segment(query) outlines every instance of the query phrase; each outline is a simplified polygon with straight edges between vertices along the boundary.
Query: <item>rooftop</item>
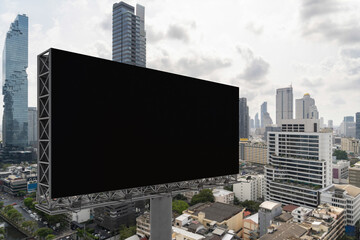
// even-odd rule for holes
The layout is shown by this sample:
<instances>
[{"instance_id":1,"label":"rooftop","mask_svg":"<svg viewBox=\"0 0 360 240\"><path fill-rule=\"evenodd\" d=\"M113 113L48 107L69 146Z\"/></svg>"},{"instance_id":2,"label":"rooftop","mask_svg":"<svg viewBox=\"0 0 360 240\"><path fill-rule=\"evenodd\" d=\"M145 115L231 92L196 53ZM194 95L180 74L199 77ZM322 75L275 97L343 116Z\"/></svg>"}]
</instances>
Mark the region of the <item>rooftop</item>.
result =
<instances>
[{"instance_id":1,"label":"rooftop","mask_svg":"<svg viewBox=\"0 0 360 240\"><path fill-rule=\"evenodd\" d=\"M270 210L271 210L279 206L281 207L281 204L276 202L268 201L263 202L260 206L260 208L264 208Z\"/></svg>"},{"instance_id":2,"label":"rooftop","mask_svg":"<svg viewBox=\"0 0 360 240\"><path fill-rule=\"evenodd\" d=\"M251 220L257 224L258 224L259 220L258 217L259 219L258 214L257 212L256 214L254 214L245 218L247 220Z\"/></svg>"},{"instance_id":3,"label":"rooftop","mask_svg":"<svg viewBox=\"0 0 360 240\"><path fill-rule=\"evenodd\" d=\"M195 215L197 215L201 212L205 213L205 219L207 219L215 221L219 223L229 219L230 218L243 211L244 208L242 208L228 204L217 202L213 203L204 203L196 204L188 209L189 210Z\"/></svg>"},{"instance_id":4,"label":"rooftop","mask_svg":"<svg viewBox=\"0 0 360 240\"><path fill-rule=\"evenodd\" d=\"M193 233L190 232L183 229L178 228L176 227L172 227L173 232L179 234L180 234L189 238L197 240L204 239L205 237L201 235Z\"/></svg>"},{"instance_id":5,"label":"rooftop","mask_svg":"<svg viewBox=\"0 0 360 240\"><path fill-rule=\"evenodd\" d=\"M336 189L341 189L346 191L349 195L353 197L357 197L360 193L360 188L349 184L343 185L339 185L335 184L331 189L328 189L334 191Z\"/></svg>"},{"instance_id":6,"label":"rooftop","mask_svg":"<svg viewBox=\"0 0 360 240\"><path fill-rule=\"evenodd\" d=\"M300 207L295 205L290 204L288 205L287 205L283 207L283 211L290 212L291 212L297 208Z\"/></svg>"},{"instance_id":7,"label":"rooftop","mask_svg":"<svg viewBox=\"0 0 360 240\"><path fill-rule=\"evenodd\" d=\"M275 220L282 222L286 222L293 218L293 217L290 213L286 212L287 213L282 213L282 214L276 217L275 216Z\"/></svg>"},{"instance_id":8,"label":"rooftop","mask_svg":"<svg viewBox=\"0 0 360 240\"><path fill-rule=\"evenodd\" d=\"M304 235L307 231L308 230L302 227L301 227L295 223L286 223L282 224L278 227L276 229L273 233L268 233L264 235L259 239L262 240L274 240L272 239L281 240L287 240L290 238L299 238Z\"/></svg>"}]
</instances>

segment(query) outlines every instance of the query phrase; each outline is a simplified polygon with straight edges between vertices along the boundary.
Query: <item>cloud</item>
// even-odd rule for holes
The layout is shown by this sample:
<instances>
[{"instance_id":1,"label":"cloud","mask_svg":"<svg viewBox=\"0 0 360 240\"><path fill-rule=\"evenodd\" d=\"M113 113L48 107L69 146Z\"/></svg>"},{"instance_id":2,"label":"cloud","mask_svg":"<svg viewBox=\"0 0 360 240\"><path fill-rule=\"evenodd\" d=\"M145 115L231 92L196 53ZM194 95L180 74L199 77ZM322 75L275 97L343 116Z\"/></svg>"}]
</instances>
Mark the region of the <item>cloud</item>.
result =
<instances>
[{"instance_id":1,"label":"cloud","mask_svg":"<svg viewBox=\"0 0 360 240\"><path fill-rule=\"evenodd\" d=\"M256 35L261 35L263 32L263 27L262 25L258 26L256 26L253 22L249 22L246 26L245 28L249 31Z\"/></svg>"},{"instance_id":2,"label":"cloud","mask_svg":"<svg viewBox=\"0 0 360 240\"><path fill-rule=\"evenodd\" d=\"M164 38L164 34L162 32L158 31L156 31L151 25L147 25L145 26L146 30L146 38L148 43L155 43L163 39Z\"/></svg>"},{"instance_id":3,"label":"cloud","mask_svg":"<svg viewBox=\"0 0 360 240\"><path fill-rule=\"evenodd\" d=\"M324 83L323 84L323 80L320 76L319 78L314 78L310 79L308 78L304 78L301 83L303 86L304 87L311 89L315 89L321 87Z\"/></svg>"},{"instance_id":4,"label":"cloud","mask_svg":"<svg viewBox=\"0 0 360 240\"><path fill-rule=\"evenodd\" d=\"M188 43L190 38L185 28L179 25L173 24L171 25L170 25L167 31L166 36L171 39L174 39L183 41L186 43Z\"/></svg>"},{"instance_id":5,"label":"cloud","mask_svg":"<svg viewBox=\"0 0 360 240\"><path fill-rule=\"evenodd\" d=\"M350 44L360 42L360 17L358 13L360 10L360 5L358 1L354 0L302 0L302 4L300 10L301 31L303 36L314 38L318 40L335 41L341 44Z\"/></svg>"},{"instance_id":6,"label":"cloud","mask_svg":"<svg viewBox=\"0 0 360 240\"><path fill-rule=\"evenodd\" d=\"M262 82L265 80L265 76L269 73L270 64L263 59L263 58L259 56L255 56L251 49L244 47L237 47L237 50L240 54L245 60L246 64L244 70L239 74L237 78L246 80L248 82Z\"/></svg>"},{"instance_id":7,"label":"cloud","mask_svg":"<svg viewBox=\"0 0 360 240\"><path fill-rule=\"evenodd\" d=\"M100 26L103 30L107 31L111 31L112 29L112 14L110 13L111 14L106 14L104 18L100 23Z\"/></svg>"}]
</instances>

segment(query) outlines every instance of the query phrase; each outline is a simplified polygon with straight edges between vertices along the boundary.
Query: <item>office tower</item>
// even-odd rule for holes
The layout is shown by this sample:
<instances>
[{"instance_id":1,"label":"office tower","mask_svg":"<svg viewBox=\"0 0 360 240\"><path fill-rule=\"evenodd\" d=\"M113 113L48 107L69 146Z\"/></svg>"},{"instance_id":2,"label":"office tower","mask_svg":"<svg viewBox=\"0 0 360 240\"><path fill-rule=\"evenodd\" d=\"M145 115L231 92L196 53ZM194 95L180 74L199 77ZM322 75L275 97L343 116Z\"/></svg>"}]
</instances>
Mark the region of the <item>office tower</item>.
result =
<instances>
[{"instance_id":1,"label":"office tower","mask_svg":"<svg viewBox=\"0 0 360 240\"><path fill-rule=\"evenodd\" d=\"M37 147L37 143L38 137L37 138L38 133L37 126L37 108L35 107L29 107L28 110L28 141L29 145L34 146L32 147Z\"/></svg>"},{"instance_id":2,"label":"office tower","mask_svg":"<svg viewBox=\"0 0 360 240\"><path fill-rule=\"evenodd\" d=\"M355 126L356 130L356 134L355 135L357 136L354 136L358 139L360 139L360 112L357 112L356 115L356 128Z\"/></svg>"},{"instance_id":3,"label":"office tower","mask_svg":"<svg viewBox=\"0 0 360 240\"><path fill-rule=\"evenodd\" d=\"M3 72L2 74L4 102L3 124L3 143L5 147L25 147L28 143L28 82L26 70L28 66L28 17L24 14L22 15L17 15L16 19L11 23L9 31L7 32L3 51Z\"/></svg>"},{"instance_id":4,"label":"office tower","mask_svg":"<svg viewBox=\"0 0 360 240\"><path fill-rule=\"evenodd\" d=\"M320 128L324 128L324 118L322 117L320 117Z\"/></svg>"},{"instance_id":5,"label":"office tower","mask_svg":"<svg viewBox=\"0 0 360 240\"><path fill-rule=\"evenodd\" d=\"M271 118L269 113L268 112L264 112L262 122L264 126L263 128L267 128L265 127L270 126L274 123L273 122Z\"/></svg>"},{"instance_id":6,"label":"office tower","mask_svg":"<svg viewBox=\"0 0 360 240\"><path fill-rule=\"evenodd\" d=\"M248 124L249 118L249 110L247 104L247 99L245 98L240 98L239 101L239 138L249 138L249 122Z\"/></svg>"},{"instance_id":7,"label":"office tower","mask_svg":"<svg viewBox=\"0 0 360 240\"><path fill-rule=\"evenodd\" d=\"M280 120L285 119L293 119L293 90L291 85L290 87L277 89L276 92L276 124L279 124Z\"/></svg>"},{"instance_id":8,"label":"office tower","mask_svg":"<svg viewBox=\"0 0 360 240\"><path fill-rule=\"evenodd\" d=\"M258 113L256 113L255 118L255 127L256 129L260 128L260 123L258 115Z\"/></svg>"},{"instance_id":9,"label":"office tower","mask_svg":"<svg viewBox=\"0 0 360 240\"><path fill-rule=\"evenodd\" d=\"M250 129L253 129L255 127L254 120L255 119L250 119Z\"/></svg>"},{"instance_id":10,"label":"office tower","mask_svg":"<svg viewBox=\"0 0 360 240\"><path fill-rule=\"evenodd\" d=\"M309 93L305 93L303 97L303 98L295 100L296 111L295 118L298 119L317 119L319 118L319 114L317 108L315 104L315 100L312 98L311 98Z\"/></svg>"},{"instance_id":11,"label":"office tower","mask_svg":"<svg viewBox=\"0 0 360 240\"><path fill-rule=\"evenodd\" d=\"M343 121L340 125L339 132L340 130L340 135L344 137L351 137L355 138L356 136L356 124L354 121L354 117L352 116L345 116Z\"/></svg>"},{"instance_id":12,"label":"office tower","mask_svg":"<svg viewBox=\"0 0 360 240\"><path fill-rule=\"evenodd\" d=\"M354 122L354 117L352 116L345 116L343 121L346 122Z\"/></svg>"},{"instance_id":13,"label":"office tower","mask_svg":"<svg viewBox=\"0 0 360 240\"><path fill-rule=\"evenodd\" d=\"M328 128L333 128L333 120L328 120Z\"/></svg>"},{"instance_id":14,"label":"office tower","mask_svg":"<svg viewBox=\"0 0 360 240\"><path fill-rule=\"evenodd\" d=\"M112 27L113 33L112 50L112 57L114 61L130 64L138 66L146 67L146 36L144 26L145 21L144 16L145 10L143 6L137 4L136 9L136 14L134 14L134 7L123 2L113 4L113 23Z\"/></svg>"},{"instance_id":15,"label":"office tower","mask_svg":"<svg viewBox=\"0 0 360 240\"><path fill-rule=\"evenodd\" d=\"M264 102L261 106L261 117L260 115L261 119L261 128L264 128L265 127L264 120L264 114L267 113L267 102Z\"/></svg>"},{"instance_id":16,"label":"office tower","mask_svg":"<svg viewBox=\"0 0 360 240\"><path fill-rule=\"evenodd\" d=\"M332 133L324 132L318 132L319 119L295 119L293 120L282 120L280 123L282 130L281 132L268 132L268 146L267 165L265 166L266 186L266 201L278 201L283 204L291 204L301 206L316 207L319 203L319 190L332 184Z\"/></svg>"}]
</instances>

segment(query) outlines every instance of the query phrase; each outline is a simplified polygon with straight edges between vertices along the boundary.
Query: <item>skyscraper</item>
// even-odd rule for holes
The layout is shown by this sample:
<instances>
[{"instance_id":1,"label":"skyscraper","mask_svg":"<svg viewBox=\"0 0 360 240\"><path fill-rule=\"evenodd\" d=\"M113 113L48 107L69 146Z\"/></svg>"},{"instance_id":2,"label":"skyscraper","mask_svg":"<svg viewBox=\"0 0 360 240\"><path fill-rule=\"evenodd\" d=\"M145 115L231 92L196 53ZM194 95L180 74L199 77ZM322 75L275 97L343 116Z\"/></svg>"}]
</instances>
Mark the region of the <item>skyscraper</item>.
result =
<instances>
[{"instance_id":1,"label":"skyscraper","mask_svg":"<svg viewBox=\"0 0 360 240\"><path fill-rule=\"evenodd\" d=\"M356 138L359 139L360 139L360 112L357 112L356 115Z\"/></svg>"},{"instance_id":2,"label":"skyscraper","mask_svg":"<svg viewBox=\"0 0 360 240\"><path fill-rule=\"evenodd\" d=\"M28 110L28 141L29 145L33 146L34 147L38 147L36 146L38 138L37 136L38 134L37 125L37 108L35 107L29 107Z\"/></svg>"},{"instance_id":3,"label":"skyscraper","mask_svg":"<svg viewBox=\"0 0 360 240\"><path fill-rule=\"evenodd\" d=\"M3 144L7 147L25 147L28 143L28 82L26 70L28 66L28 17L24 14L22 15L17 15L16 19L10 24L10 28L6 35L6 37L3 52L3 66L2 81L4 98L3 129Z\"/></svg>"},{"instance_id":4,"label":"skyscraper","mask_svg":"<svg viewBox=\"0 0 360 240\"><path fill-rule=\"evenodd\" d=\"M333 120L328 120L328 128L333 128Z\"/></svg>"},{"instance_id":5,"label":"skyscraper","mask_svg":"<svg viewBox=\"0 0 360 240\"><path fill-rule=\"evenodd\" d=\"M245 98L240 98L239 101L239 138L249 138L249 109L247 105L247 99Z\"/></svg>"},{"instance_id":6,"label":"skyscraper","mask_svg":"<svg viewBox=\"0 0 360 240\"><path fill-rule=\"evenodd\" d=\"M293 90L291 85L290 87L277 89L276 92L276 124L279 124L280 120L285 119L293 119Z\"/></svg>"},{"instance_id":7,"label":"skyscraper","mask_svg":"<svg viewBox=\"0 0 360 240\"><path fill-rule=\"evenodd\" d=\"M260 123L258 115L258 113L256 113L255 118L255 127L256 129L260 128Z\"/></svg>"},{"instance_id":8,"label":"skyscraper","mask_svg":"<svg viewBox=\"0 0 360 240\"><path fill-rule=\"evenodd\" d=\"M146 67L146 47L145 20L144 16L145 12L145 8L137 3L136 8L136 14L134 14L134 7L130 5L123 2L113 4L113 16L112 33L113 37L112 44L112 57L114 61L130 64L138 66Z\"/></svg>"},{"instance_id":9,"label":"skyscraper","mask_svg":"<svg viewBox=\"0 0 360 240\"><path fill-rule=\"evenodd\" d=\"M298 119L319 119L319 114L317 108L315 104L315 100L312 98L311 98L309 93L305 93L303 97L303 98L295 100L296 111L295 118Z\"/></svg>"},{"instance_id":10,"label":"skyscraper","mask_svg":"<svg viewBox=\"0 0 360 240\"><path fill-rule=\"evenodd\" d=\"M265 127L264 120L264 114L267 113L267 102L263 102L263 104L261 106L261 117L260 115L261 119L261 128L264 128Z\"/></svg>"}]
</instances>

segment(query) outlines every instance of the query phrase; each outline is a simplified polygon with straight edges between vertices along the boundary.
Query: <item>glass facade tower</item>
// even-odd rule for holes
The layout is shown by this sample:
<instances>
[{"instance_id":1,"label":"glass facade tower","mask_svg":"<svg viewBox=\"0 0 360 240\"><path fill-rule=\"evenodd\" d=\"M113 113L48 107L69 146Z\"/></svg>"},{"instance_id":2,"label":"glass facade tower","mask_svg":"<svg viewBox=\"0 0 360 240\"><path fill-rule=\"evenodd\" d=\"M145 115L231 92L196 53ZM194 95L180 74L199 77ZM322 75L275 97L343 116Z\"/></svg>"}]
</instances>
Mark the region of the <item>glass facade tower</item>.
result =
<instances>
[{"instance_id":1,"label":"glass facade tower","mask_svg":"<svg viewBox=\"0 0 360 240\"><path fill-rule=\"evenodd\" d=\"M28 17L25 15L17 15L16 19L11 23L9 31L7 32L3 51L3 69L2 78L4 110L3 117L3 143L5 147L22 147L27 146L28 142L28 82L26 70L28 66Z\"/></svg>"},{"instance_id":2,"label":"glass facade tower","mask_svg":"<svg viewBox=\"0 0 360 240\"><path fill-rule=\"evenodd\" d=\"M145 12L145 8L137 3L136 8L136 14L134 14L134 7L123 2L118 3L114 3L113 7L112 44L112 57L114 61L125 63L138 66L146 67L146 44L145 21L144 16Z\"/></svg>"}]
</instances>

